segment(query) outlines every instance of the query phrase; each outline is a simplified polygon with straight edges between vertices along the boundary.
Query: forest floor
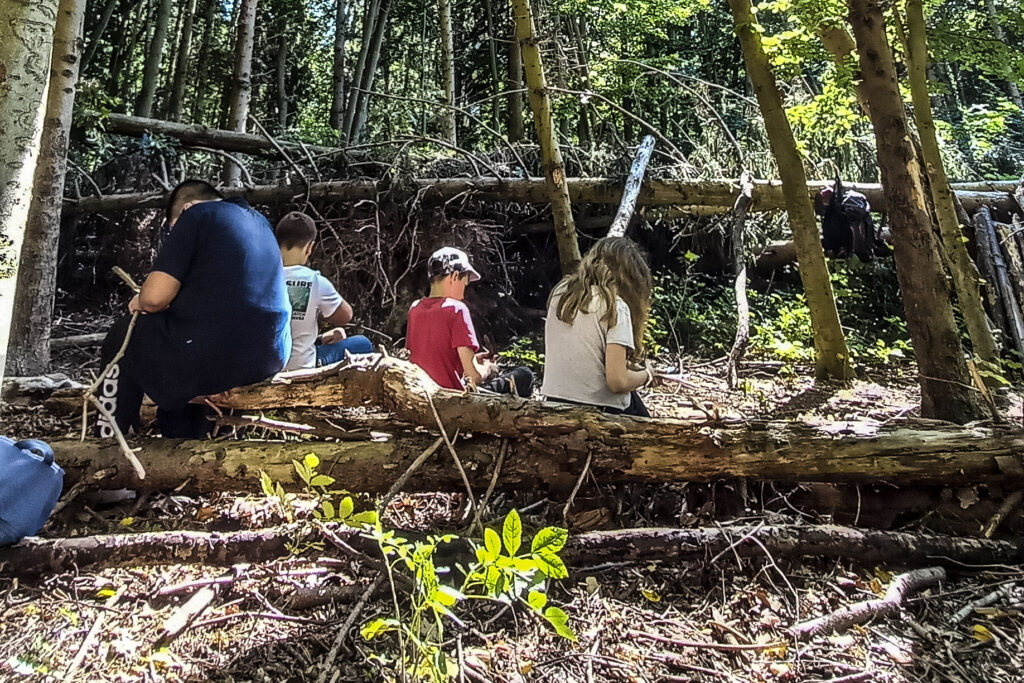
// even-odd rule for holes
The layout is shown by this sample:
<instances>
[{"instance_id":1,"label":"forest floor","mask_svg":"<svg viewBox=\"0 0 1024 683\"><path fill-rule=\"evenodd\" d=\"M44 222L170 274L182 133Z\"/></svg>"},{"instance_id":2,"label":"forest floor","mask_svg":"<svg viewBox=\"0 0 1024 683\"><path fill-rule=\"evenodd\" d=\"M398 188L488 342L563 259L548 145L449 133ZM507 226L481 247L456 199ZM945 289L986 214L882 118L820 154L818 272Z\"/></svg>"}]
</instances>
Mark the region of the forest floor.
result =
<instances>
[{"instance_id":1,"label":"forest floor","mask_svg":"<svg viewBox=\"0 0 1024 683\"><path fill-rule=\"evenodd\" d=\"M459 681L885 681L1012 682L1024 679L1024 566L960 566L940 585L909 595L897 615L799 643L786 634L787 627L881 594L904 566L775 557L765 548L764 557L743 559L731 552L693 562L619 563L569 567L569 578L549 588L549 600L566 611L580 642L564 640L528 611L485 600L460 604L461 625L447 620L443 650L460 666ZM388 582L365 604L351 634L335 647L340 628L379 572L366 562L323 557L330 551L308 549L283 560L235 567L225 579L225 568L182 564L53 574L31 581L0 577L0 680L338 681L383 680L397 648L394 640L364 641L357 628L374 617L394 616ZM845 386L814 383L810 368L754 359L742 366L742 391L728 392L721 362L683 358L683 383L666 383L645 397L655 417L692 417L707 411L761 418L893 420L914 415L919 399L913 363L905 362L861 368L858 381ZM818 506L806 505L805 487L727 481L716 484L610 485L590 479L580 488L569 517L570 534L585 530L663 526L744 528L760 524L818 524L835 520ZM212 495L84 493L47 522L43 537L68 537L180 529L210 531L266 528L284 521L277 503L258 492ZM460 493L399 494L383 515L384 526L412 533L456 532L464 502ZM508 509L519 509L526 529L562 524L565 501L499 488L487 509L498 525ZM2 407L4 432L50 437L77 435L78 418L57 418L36 407ZM216 580L224 583L209 607L165 648L156 643L170 616L204 585ZM96 349L62 351L57 368L80 382L96 371ZM928 528L928 512L889 521L887 528L916 531ZM1021 395L1007 390L1000 398L1011 420L1021 421ZM63 335L93 331L102 320L63 320ZM992 604L958 612L1001 590ZM886 495L893 501L904 494L893 487ZM969 495L954 491L965 510Z\"/></svg>"}]
</instances>

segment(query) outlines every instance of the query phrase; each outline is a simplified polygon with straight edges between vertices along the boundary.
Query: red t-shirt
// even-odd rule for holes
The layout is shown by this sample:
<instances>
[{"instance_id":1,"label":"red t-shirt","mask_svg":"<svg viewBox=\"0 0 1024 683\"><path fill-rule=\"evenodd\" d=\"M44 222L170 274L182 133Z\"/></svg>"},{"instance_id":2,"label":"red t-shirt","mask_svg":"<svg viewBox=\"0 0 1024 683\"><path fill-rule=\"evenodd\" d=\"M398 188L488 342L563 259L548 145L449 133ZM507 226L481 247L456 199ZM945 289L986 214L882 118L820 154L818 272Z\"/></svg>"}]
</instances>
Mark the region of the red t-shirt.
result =
<instances>
[{"instance_id":1,"label":"red t-shirt","mask_svg":"<svg viewBox=\"0 0 1024 683\"><path fill-rule=\"evenodd\" d=\"M464 302L449 298L434 298L428 297L419 300L411 306L408 316L406 346L410 351L410 360L425 370L430 377L440 386L456 390L463 390L462 378L463 374L462 363L458 353L458 347L470 347L476 352L479 346L469 311Z\"/></svg>"}]
</instances>

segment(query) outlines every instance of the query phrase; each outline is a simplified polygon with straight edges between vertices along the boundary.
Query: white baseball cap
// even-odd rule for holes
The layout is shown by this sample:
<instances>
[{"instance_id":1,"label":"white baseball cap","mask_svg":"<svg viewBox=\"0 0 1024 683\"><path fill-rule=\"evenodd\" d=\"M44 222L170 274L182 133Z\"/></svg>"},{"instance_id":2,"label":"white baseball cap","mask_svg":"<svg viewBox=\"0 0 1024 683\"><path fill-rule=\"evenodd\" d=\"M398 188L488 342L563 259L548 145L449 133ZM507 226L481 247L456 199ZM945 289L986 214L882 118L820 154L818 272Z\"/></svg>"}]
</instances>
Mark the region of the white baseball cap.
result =
<instances>
[{"instance_id":1,"label":"white baseball cap","mask_svg":"<svg viewBox=\"0 0 1024 683\"><path fill-rule=\"evenodd\" d=\"M470 283L480 280L481 276L471 265L467 255L464 251L451 247L442 247L434 252L430 257L427 265L428 277L432 279L454 273L468 273Z\"/></svg>"}]
</instances>

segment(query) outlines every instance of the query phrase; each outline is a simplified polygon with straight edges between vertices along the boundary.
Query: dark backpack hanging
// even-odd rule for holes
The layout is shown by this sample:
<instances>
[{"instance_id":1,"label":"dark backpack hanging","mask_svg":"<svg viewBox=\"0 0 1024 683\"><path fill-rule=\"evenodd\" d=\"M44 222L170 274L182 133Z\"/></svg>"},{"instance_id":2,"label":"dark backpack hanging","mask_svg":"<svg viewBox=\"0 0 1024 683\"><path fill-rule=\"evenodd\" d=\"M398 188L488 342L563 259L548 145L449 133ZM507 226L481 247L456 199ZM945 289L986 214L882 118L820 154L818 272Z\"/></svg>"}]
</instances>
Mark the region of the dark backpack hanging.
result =
<instances>
[{"instance_id":1,"label":"dark backpack hanging","mask_svg":"<svg viewBox=\"0 0 1024 683\"><path fill-rule=\"evenodd\" d=\"M865 195L856 191L843 189L842 180L837 177L833 188L823 188L815 203L817 212L822 216L822 246L827 256L835 258L849 258L855 255L865 262L872 260L875 254L875 226L870 211L870 204Z\"/></svg>"}]
</instances>

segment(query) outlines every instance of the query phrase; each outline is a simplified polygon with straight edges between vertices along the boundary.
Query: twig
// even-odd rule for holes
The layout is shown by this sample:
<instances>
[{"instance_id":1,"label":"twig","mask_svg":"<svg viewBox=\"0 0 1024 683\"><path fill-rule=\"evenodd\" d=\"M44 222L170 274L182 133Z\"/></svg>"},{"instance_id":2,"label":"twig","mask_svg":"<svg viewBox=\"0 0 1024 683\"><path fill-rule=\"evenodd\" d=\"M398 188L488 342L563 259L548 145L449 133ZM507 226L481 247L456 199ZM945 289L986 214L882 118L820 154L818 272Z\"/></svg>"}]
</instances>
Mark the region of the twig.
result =
<instances>
[{"instance_id":1,"label":"twig","mask_svg":"<svg viewBox=\"0 0 1024 683\"><path fill-rule=\"evenodd\" d=\"M96 396L89 393L88 398L102 415L107 419L110 424L115 437L124 455L133 468L139 480L144 480L146 476L146 472L144 467L135 455L117 424L115 418Z\"/></svg>"},{"instance_id":2,"label":"twig","mask_svg":"<svg viewBox=\"0 0 1024 683\"><path fill-rule=\"evenodd\" d=\"M95 190L98 197L102 197L104 196L100 188L90 175L84 171L81 167L70 159L66 159L67 163L79 172L79 174L89 182Z\"/></svg>"},{"instance_id":3,"label":"twig","mask_svg":"<svg viewBox=\"0 0 1024 683\"><path fill-rule=\"evenodd\" d=\"M492 476L485 494L476 510L473 522L470 528L471 532L481 526L481 518L486 508L500 474L505 456L509 446L509 439L503 439L499 451L498 458L493 471Z\"/></svg>"},{"instance_id":4,"label":"twig","mask_svg":"<svg viewBox=\"0 0 1024 683\"><path fill-rule=\"evenodd\" d=\"M568 513L581 486L589 470L592 459L593 453L592 449L588 449L588 455L580 476L577 480L574 487L562 512L563 521L568 527Z\"/></svg>"},{"instance_id":5,"label":"twig","mask_svg":"<svg viewBox=\"0 0 1024 683\"><path fill-rule=\"evenodd\" d=\"M299 176L307 189L307 202L308 200L308 189L310 184L308 179L305 174L295 161L291 158L280 144L271 136L267 130L259 121L257 117L251 116L250 118L254 124L261 132L286 162Z\"/></svg>"},{"instance_id":6,"label":"twig","mask_svg":"<svg viewBox=\"0 0 1024 683\"><path fill-rule=\"evenodd\" d=\"M984 533L984 538L991 538L998 527L1002 522L1021 502L1024 497L1024 490L1016 490L1008 495L994 514L993 514L986 527Z\"/></svg>"},{"instance_id":7,"label":"twig","mask_svg":"<svg viewBox=\"0 0 1024 683\"><path fill-rule=\"evenodd\" d=\"M672 638L632 629L627 633L633 637L642 638L683 647L710 649L724 651L757 651L783 647L787 646L785 641L779 641L771 643L732 644L685 640Z\"/></svg>"},{"instance_id":8,"label":"twig","mask_svg":"<svg viewBox=\"0 0 1024 683\"><path fill-rule=\"evenodd\" d=\"M398 493L408 480L411 475L429 458L431 457L444 442L443 437L438 437L438 439L424 450L413 462L407 469L394 483L383 497L378 506L378 511L383 512L393 497Z\"/></svg>"},{"instance_id":9,"label":"twig","mask_svg":"<svg viewBox=\"0 0 1024 683\"><path fill-rule=\"evenodd\" d=\"M1007 584L1000 587L996 590L978 599L967 604L956 613L953 618L953 624L959 624L978 608L990 606L1005 597L1008 597L1012 588L1012 584Z\"/></svg>"},{"instance_id":10,"label":"twig","mask_svg":"<svg viewBox=\"0 0 1024 683\"><path fill-rule=\"evenodd\" d=\"M228 160L238 166L244 177L246 187L251 188L256 186L256 185L248 169L238 158L231 154L224 151L206 147L198 146L194 146L192 149L219 156Z\"/></svg>"},{"instance_id":11,"label":"twig","mask_svg":"<svg viewBox=\"0 0 1024 683\"><path fill-rule=\"evenodd\" d=\"M906 572L894 578L887 590L884 598L863 601L815 619L797 624L789 629L790 634L799 639L805 639L821 633L844 630L853 625L863 623L874 617L887 615L898 610L906 594L910 591L926 587L944 580L947 576L943 567L934 567Z\"/></svg>"},{"instance_id":12,"label":"twig","mask_svg":"<svg viewBox=\"0 0 1024 683\"><path fill-rule=\"evenodd\" d=\"M466 488L470 504L470 509L475 510L476 504L472 489L462 464L449 438L429 392L426 390L425 395L443 439L454 461Z\"/></svg>"},{"instance_id":13,"label":"twig","mask_svg":"<svg viewBox=\"0 0 1024 683\"><path fill-rule=\"evenodd\" d=\"M380 573L363 594L358 602L354 605L344 623L338 631L331 649L322 665L316 683L325 683L328 673L332 669L341 647L348 632L371 597L379 587L386 575Z\"/></svg>"},{"instance_id":14,"label":"twig","mask_svg":"<svg viewBox=\"0 0 1024 683\"><path fill-rule=\"evenodd\" d=\"M82 663L90 648L97 638L106 616L106 611L101 611L97 616L79 650L66 671L62 680L69 681L74 680L74 675ZM116 603L120 600L124 587L118 588L114 595L107 599L103 607L107 609L113 608Z\"/></svg>"}]
</instances>

